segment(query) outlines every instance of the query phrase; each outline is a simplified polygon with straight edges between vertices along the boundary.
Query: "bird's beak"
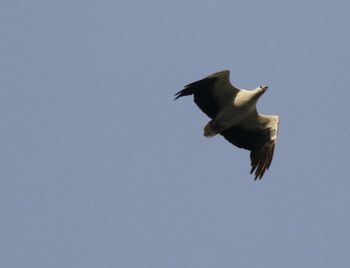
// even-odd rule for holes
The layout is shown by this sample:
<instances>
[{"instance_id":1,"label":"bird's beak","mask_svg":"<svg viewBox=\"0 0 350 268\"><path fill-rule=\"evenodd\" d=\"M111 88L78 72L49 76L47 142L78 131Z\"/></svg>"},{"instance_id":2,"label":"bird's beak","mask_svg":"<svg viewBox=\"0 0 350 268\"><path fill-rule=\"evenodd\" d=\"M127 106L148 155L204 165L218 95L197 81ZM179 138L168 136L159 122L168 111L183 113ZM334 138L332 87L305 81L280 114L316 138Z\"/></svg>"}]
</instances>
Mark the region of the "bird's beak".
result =
<instances>
[{"instance_id":1,"label":"bird's beak","mask_svg":"<svg viewBox=\"0 0 350 268\"><path fill-rule=\"evenodd\" d=\"M264 90L264 93L268 88L268 86L264 86L263 85L262 90Z\"/></svg>"}]
</instances>

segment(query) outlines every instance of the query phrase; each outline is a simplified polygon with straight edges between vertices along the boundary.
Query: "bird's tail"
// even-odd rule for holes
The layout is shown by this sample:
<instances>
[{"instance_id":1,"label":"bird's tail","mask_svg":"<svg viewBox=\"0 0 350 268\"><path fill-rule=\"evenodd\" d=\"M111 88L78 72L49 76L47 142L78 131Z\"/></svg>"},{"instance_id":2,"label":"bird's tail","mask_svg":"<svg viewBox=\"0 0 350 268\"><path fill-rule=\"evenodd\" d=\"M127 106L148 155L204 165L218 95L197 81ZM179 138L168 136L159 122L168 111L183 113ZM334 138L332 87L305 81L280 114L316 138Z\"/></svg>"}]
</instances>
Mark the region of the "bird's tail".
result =
<instances>
[{"instance_id":1,"label":"bird's tail","mask_svg":"<svg viewBox=\"0 0 350 268\"><path fill-rule=\"evenodd\" d=\"M204 128L204 136L207 137L212 137L216 135L217 133L218 135L217 129L213 121L213 120L209 122Z\"/></svg>"}]
</instances>

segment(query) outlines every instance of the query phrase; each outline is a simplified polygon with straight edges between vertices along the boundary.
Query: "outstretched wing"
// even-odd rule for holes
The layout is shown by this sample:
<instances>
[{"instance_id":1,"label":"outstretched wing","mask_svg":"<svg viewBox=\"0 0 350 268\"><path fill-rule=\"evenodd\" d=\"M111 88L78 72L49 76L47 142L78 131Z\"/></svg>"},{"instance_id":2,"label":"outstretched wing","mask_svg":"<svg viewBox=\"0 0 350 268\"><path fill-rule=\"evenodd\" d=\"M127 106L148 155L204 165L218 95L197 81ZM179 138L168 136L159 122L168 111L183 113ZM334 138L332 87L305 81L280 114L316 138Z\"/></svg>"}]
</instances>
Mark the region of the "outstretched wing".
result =
<instances>
[{"instance_id":1,"label":"outstretched wing","mask_svg":"<svg viewBox=\"0 0 350 268\"><path fill-rule=\"evenodd\" d=\"M278 116L264 116L260 119L264 121L262 125L266 127L254 130L246 128L242 126L233 126L227 129L220 133L224 138L237 147L245 149L250 151L251 167L250 174L254 173L255 179L261 179L268 168L269 168L272 161L275 147L277 139L278 130L279 118Z\"/></svg>"},{"instance_id":2,"label":"outstretched wing","mask_svg":"<svg viewBox=\"0 0 350 268\"><path fill-rule=\"evenodd\" d=\"M194 101L201 110L208 116L212 119L216 116L219 111L230 102L239 91L240 90L231 85L229 78L230 70L223 70L225 71L218 72L208 76L198 81L186 85L184 89L175 94L175 100L181 97L190 95L194 94Z\"/></svg>"}]
</instances>

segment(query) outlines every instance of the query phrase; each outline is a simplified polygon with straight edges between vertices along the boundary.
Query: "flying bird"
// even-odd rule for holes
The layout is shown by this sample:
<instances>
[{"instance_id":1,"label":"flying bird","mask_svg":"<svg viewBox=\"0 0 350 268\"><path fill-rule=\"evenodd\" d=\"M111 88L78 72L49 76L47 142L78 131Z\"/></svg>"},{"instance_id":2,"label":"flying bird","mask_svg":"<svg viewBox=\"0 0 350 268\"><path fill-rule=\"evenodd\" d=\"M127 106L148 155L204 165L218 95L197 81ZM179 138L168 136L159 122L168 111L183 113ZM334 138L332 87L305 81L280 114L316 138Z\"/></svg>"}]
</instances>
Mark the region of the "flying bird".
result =
<instances>
[{"instance_id":1,"label":"flying bird","mask_svg":"<svg viewBox=\"0 0 350 268\"><path fill-rule=\"evenodd\" d=\"M262 85L253 90L240 89L232 85L229 78L230 74L230 70L225 70L210 75L198 81L186 85L184 89L175 94L175 100L181 97L190 95L194 95L194 101L197 105L211 120L204 128L204 136L208 137L212 137L218 134L222 135L229 142L236 146L250 151L251 167L250 174L254 173L255 179L261 179L266 171L270 166L272 160L277 139L279 120L279 116L275 115L264 115L257 112L256 105L258 100L265 92L269 86Z\"/></svg>"}]
</instances>

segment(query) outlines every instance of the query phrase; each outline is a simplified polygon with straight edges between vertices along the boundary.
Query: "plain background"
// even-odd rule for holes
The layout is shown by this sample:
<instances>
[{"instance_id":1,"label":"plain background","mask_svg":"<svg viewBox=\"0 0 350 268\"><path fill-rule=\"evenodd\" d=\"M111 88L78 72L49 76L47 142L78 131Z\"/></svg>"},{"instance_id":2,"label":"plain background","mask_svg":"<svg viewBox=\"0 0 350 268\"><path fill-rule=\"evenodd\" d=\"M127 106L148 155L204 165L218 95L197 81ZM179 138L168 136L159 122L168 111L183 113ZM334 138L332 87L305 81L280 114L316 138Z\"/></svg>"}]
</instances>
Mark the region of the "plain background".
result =
<instances>
[{"instance_id":1,"label":"plain background","mask_svg":"<svg viewBox=\"0 0 350 268\"><path fill-rule=\"evenodd\" d=\"M154 1L97 1L3 0L0 5L0 125L0 267L154 267L350 267L350 163L349 143L350 131L350 68L349 1L246 1ZM202 131L209 119L195 106L190 97L173 101L174 94L186 84L223 69L231 69L231 82L241 88L252 89L261 84L269 84L269 91L259 100L258 109L264 114L279 114L281 119L278 143L272 165L261 181L255 182L249 172L249 153L232 146L221 137L203 138Z\"/></svg>"}]
</instances>

